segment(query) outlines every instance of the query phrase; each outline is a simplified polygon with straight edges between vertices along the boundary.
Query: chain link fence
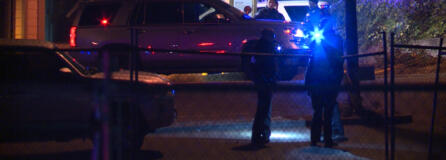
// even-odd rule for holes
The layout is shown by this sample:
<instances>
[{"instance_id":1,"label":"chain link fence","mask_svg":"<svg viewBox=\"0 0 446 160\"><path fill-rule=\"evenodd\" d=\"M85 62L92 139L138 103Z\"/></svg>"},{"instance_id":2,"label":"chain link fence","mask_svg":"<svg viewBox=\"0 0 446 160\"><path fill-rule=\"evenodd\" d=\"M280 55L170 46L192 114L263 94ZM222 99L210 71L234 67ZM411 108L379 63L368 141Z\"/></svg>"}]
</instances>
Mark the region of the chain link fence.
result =
<instances>
[{"instance_id":1,"label":"chain link fence","mask_svg":"<svg viewBox=\"0 0 446 160\"><path fill-rule=\"evenodd\" d=\"M60 49L51 44L39 45L18 45L2 43L1 47L2 53L26 54L40 52L56 56L68 70L51 68L52 72L70 72L86 79L92 78L98 80L92 85L99 89L93 91L98 93L89 95L95 105L93 113L98 117L92 117L96 127L94 136L85 136L91 138L91 143L68 142L65 146L80 145L91 154L65 154L54 156L35 156L38 146L53 146L48 144L42 145L34 144L34 148L26 143L15 143L10 137L1 136L5 142L0 144L1 154L7 159L27 158L32 159L54 159L70 157L80 159L217 159L404 159L442 159L446 156L443 152L446 128L444 124L445 111L443 106L446 86L440 82L443 74L436 68L437 74L401 74L398 69L407 69L406 62L398 59L407 57L395 51L396 47L416 48L427 49L420 46L395 45L391 37L390 56L387 51L386 37L384 33L383 40L383 52L346 56L344 58L374 59L373 68L360 71L374 73L361 82L359 87L352 86L348 77L344 78L342 90L337 99L346 139L340 139L334 149L319 147L310 147L310 125L313 111L310 99L304 87L304 78L305 66L299 69L300 73L291 80L278 82L273 95L272 107L271 142L264 148L249 148L252 124L257 105L257 96L253 83L249 81L242 72L191 73L187 74L166 74L156 75L157 79L150 79L151 73L143 72L139 63L140 57L130 53L157 54L216 54L202 52L124 47L120 49L130 54L124 60L115 58L114 54L101 49ZM158 113L167 113L160 108L140 116L141 111L136 107L145 104L164 106L171 105L164 94L155 93L162 87L173 99L176 117L175 122L153 121L151 133L142 135L136 134L135 126L141 125L139 118L166 117ZM91 56L104 57L103 61L93 61L89 64L80 64L77 59L70 56L69 52L77 52L87 57ZM159 96L149 102L145 100L147 93ZM117 79L125 89L113 89ZM54 151L69 152L70 149L62 150L48 148L47 154ZM165 85L150 86L158 81L169 81ZM18 140L23 140L33 131L26 131L28 135L20 135ZM219 56L241 56L237 53L227 53ZM2 106L13 105L2 98ZM352 94L354 89L361 92L359 97ZM443 46L435 47L429 49L445 50ZM251 53L258 56L275 56L273 55ZM279 58L289 58L294 56L280 55ZM2 97L6 97L11 92L3 92ZM5 65L9 60L1 58ZM11 85L3 85L4 88L11 88ZM440 67L441 59L436 62ZM138 142L130 139L143 140ZM114 52L120 48L113 48ZM439 51L439 55L445 54ZM440 77L439 81L434 80Z\"/></svg>"}]
</instances>

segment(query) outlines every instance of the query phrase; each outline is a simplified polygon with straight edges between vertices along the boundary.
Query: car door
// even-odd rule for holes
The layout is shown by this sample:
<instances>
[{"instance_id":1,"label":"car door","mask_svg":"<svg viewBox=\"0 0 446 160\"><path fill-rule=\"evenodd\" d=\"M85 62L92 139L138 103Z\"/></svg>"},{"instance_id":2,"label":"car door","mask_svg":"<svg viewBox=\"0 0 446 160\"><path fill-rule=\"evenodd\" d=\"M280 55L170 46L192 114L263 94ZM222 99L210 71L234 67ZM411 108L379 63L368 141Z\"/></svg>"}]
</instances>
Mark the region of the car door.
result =
<instances>
[{"instance_id":1,"label":"car door","mask_svg":"<svg viewBox=\"0 0 446 160\"><path fill-rule=\"evenodd\" d=\"M228 14L209 4L201 2L185 2L183 6L184 22L180 29L184 30L180 40L181 48L188 50L195 50L201 52L210 52L216 55L188 55L195 66L205 68L209 70L216 69L214 70L230 71L236 68L240 62L240 56L225 56L224 54L231 52L238 52L243 40L242 31L237 24L236 26Z\"/></svg>"},{"instance_id":2,"label":"car door","mask_svg":"<svg viewBox=\"0 0 446 160\"><path fill-rule=\"evenodd\" d=\"M143 67L147 68L152 71L161 72L165 71L170 72L202 72L234 70L239 62L240 57L236 56L229 57L217 55L235 51L233 48L238 47L231 41L240 41L233 38L237 36L226 33L232 33L227 28L231 28L233 34L237 30L235 26L222 26L225 22L229 23L230 19L222 18L225 14L220 14L215 9L209 8L206 4L186 2L173 2L148 2L138 5L131 19L140 31L138 40L138 44L144 47L156 49L193 50L197 52L213 52L215 55L190 54L177 52L140 52ZM223 34L220 30L224 30ZM220 19L215 18L220 16Z\"/></svg>"},{"instance_id":3,"label":"car door","mask_svg":"<svg viewBox=\"0 0 446 160\"><path fill-rule=\"evenodd\" d=\"M173 50L180 49L180 40L183 33L179 26L181 25L183 17L181 11L181 3L177 2L159 2L152 2L138 3L132 16L130 21L132 25L138 29L138 46L150 49L166 49ZM159 52L155 51L153 52L143 51L139 53L142 61L142 65L145 70L157 72L169 72L173 70L190 67L188 63L181 54L170 52Z\"/></svg>"}]
</instances>

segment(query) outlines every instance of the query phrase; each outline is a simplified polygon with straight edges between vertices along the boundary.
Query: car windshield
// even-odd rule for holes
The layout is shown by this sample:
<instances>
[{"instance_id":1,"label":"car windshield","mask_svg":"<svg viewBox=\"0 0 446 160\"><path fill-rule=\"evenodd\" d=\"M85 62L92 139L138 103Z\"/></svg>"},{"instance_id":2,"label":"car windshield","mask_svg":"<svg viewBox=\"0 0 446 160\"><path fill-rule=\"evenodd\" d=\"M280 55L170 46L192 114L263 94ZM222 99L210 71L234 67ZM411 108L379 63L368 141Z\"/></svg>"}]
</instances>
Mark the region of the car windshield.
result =
<instances>
[{"instance_id":1,"label":"car windshield","mask_svg":"<svg viewBox=\"0 0 446 160\"><path fill-rule=\"evenodd\" d=\"M284 7L289 16L291 20L292 21L297 22L301 22L305 20L306 13L308 13L308 7L306 6L286 6Z\"/></svg>"}]
</instances>

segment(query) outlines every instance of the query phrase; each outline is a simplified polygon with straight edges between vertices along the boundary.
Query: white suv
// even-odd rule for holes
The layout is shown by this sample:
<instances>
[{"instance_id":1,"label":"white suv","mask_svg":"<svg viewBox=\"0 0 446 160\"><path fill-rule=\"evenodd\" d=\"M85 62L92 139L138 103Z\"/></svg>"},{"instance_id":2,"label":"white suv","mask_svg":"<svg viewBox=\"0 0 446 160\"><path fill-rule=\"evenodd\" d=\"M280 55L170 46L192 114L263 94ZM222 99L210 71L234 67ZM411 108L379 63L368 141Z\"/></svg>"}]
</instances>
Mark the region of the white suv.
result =
<instances>
[{"instance_id":1,"label":"white suv","mask_svg":"<svg viewBox=\"0 0 446 160\"><path fill-rule=\"evenodd\" d=\"M293 31L301 27L301 24L272 20L255 20L244 14L239 10L219 0L133 0L127 1L105 0L96 0L92 2L83 3L78 11L70 32L70 45L74 47L92 47L96 48L111 45L128 45L130 41L130 25L137 29L139 33L137 37L138 46L142 47L162 49L194 50L204 52L213 52L217 55L200 55L177 53L140 52L139 56L141 60L142 70L161 73L186 72L220 72L241 71L242 61L241 56L219 56L229 52L240 53L244 44L249 40L259 38L263 29L268 28L273 29L277 36L277 41L281 44L282 52L289 52L299 50L299 44L293 40ZM71 56L88 67L98 64L99 56L94 52L71 52ZM287 61L288 67L296 67L300 65L306 65L306 59L300 59L294 58ZM126 66L128 61L126 52L117 60L121 66Z\"/></svg>"}]
</instances>

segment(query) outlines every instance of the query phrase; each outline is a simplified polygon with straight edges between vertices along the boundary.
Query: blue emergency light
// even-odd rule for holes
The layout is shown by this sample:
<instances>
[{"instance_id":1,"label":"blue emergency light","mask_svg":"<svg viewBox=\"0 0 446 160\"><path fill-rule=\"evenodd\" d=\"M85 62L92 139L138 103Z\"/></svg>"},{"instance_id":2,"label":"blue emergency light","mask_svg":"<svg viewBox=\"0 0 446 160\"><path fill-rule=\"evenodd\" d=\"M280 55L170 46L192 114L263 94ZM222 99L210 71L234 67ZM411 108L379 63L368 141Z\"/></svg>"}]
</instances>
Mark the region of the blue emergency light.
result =
<instances>
[{"instance_id":1,"label":"blue emergency light","mask_svg":"<svg viewBox=\"0 0 446 160\"><path fill-rule=\"evenodd\" d=\"M309 40L314 41L319 44L325 37L323 35L324 30L319 30L319 28L315 27L314 31L310 32L311 38L311 39Z\"/></svg>"}]
</instances>

